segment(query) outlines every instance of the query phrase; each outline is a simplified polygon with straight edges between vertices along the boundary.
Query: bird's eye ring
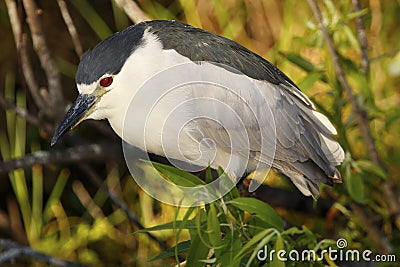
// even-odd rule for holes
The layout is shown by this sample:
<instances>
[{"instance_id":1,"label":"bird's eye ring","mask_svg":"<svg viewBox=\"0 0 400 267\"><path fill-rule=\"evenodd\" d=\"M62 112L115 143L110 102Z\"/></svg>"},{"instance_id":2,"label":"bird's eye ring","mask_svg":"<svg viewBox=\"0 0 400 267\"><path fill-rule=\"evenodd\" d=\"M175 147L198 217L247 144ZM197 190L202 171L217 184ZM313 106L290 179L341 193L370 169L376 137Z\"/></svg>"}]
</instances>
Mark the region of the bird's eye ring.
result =
<instances>
[{"instance_id":1,"label":"bird's eye ring","mask_svg":"<svg viewBox=\"0 0 400 267\"><path fill-rule=\"evenodd\" d=\"M113 81L113 78L110 76L106 77L105 77L100 80L100 85L103 87L107 87L111 85Z\"/></svg>"}]
</instances>

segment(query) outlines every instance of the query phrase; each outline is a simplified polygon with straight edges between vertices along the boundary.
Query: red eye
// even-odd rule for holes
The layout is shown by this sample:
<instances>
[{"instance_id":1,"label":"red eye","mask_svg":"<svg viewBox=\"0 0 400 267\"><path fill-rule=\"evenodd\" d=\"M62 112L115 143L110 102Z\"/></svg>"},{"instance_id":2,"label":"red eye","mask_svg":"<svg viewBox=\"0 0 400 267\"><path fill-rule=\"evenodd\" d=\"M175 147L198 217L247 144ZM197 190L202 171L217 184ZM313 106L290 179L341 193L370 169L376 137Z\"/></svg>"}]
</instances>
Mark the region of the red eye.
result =
<instances>
[{"instance_id":1,"label":"red eye","mask_svg":"<svg viewBox=\"0 0 400 267\"><path fill-rule=\"evenodd\" d=\"M104 77L106 78L102 78L100 81L100 85L103 87L107 87L111 85L113 81L113 78L111 77Z\"/></svg>"}]
</instances>

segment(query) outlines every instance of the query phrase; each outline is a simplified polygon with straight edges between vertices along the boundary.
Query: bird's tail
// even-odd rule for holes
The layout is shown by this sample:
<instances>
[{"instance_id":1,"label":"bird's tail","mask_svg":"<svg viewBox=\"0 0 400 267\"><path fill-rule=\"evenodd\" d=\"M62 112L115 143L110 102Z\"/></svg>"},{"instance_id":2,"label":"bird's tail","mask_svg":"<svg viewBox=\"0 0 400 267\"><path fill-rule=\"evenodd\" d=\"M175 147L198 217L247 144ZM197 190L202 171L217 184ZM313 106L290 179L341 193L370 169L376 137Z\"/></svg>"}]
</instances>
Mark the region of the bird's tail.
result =
<instances>
[{"instance_id":1,"label":"bird's tail","mask_svg":"<svg viewBox=\"0 0 400 267\"><path fill-rule=\"evenodd\" d=\"M344 160L344 152L340 144L331 136L336 134L336 130L329 120L322 114L314 110L304 107L302 111L302 122L306 129L304 134L300 135L299 144L307 157L301 160L289 161L278 161L273 164L284 174L289 177L298 189L306 196L315 196L319 194L319 187L320 183L331 185L334 183L342 183L340 172L335 168Z\"/></svg>"}]
</instances>

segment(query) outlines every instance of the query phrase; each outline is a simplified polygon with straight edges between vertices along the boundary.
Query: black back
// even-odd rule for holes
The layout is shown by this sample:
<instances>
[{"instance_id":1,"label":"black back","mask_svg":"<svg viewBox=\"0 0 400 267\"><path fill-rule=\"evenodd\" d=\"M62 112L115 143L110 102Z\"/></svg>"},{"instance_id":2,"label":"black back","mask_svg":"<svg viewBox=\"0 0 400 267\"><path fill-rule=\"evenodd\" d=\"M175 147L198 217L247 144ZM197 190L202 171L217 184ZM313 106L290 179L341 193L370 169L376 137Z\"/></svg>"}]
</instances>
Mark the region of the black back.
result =
<instances>
[{"instance_id":1,"label":"black back","mask_svg":"<svg viewBox=\"0 0 400 267\"><path fill-rule=\"evenodd\" d=\"M271 63L237 43L221 36L175 21L157 20L139 23L113 35L100 43L92 50L87 51L83 56L79 65L75 80L79 84L90 84L96 81L105 73L112 74L117 74L121 69L126 60L134 50L144 44L143 35L146 29L151 33L155 34L161 42L164 49L174 49L180 54L188 58L193 61L205 61L228 66L228 70L237 70L250 77L259 80L264 80L274 84L288 84L298 88L289 78Z\"/></svg>"},{"instance_id":2,"label":"black back","mask_svg":"<svg viewBox=\"0 0 400 267\"><path fill-rule=\"evenodd\" d=\"M293 86L297 87L289 78L271 63L263 58L247 49L236 42L226 38L189 25L174 21L167 21L157 20L146 23L150 26L149 31L157 35L162 42L164 49L174 49L180 54L191 59L193 61L205 61L223 64L239 71L252 78L259 80L264 80L274 84L288 83Z\"/></svg>"}]
</instances>

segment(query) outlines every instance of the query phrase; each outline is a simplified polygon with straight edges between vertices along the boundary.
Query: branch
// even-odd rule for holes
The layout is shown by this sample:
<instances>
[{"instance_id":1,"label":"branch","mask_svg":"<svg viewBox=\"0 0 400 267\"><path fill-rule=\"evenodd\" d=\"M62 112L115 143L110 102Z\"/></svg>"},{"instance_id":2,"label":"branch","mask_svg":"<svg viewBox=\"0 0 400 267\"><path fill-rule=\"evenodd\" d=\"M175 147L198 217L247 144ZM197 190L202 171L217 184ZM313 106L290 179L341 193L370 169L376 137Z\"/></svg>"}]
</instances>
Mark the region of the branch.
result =
<instances>
[{"instance_id":1,"label":"branch","mask_svg":"<svg viewBox=\"0 0 400 267\"><path fill-rule=\"evenodd\" d=\"M62 260L48 255L34 250L30 247L22 246L13 241L5 239L0 239L0 245L3 250L0 255L0 265L15 261L19 257L27 257L56 266L67 267L82 267L86 265L79 264L69 261Z\"/></svg>"},{"instance_id":2,"label":"branch","mask_svg":"<svg viewBox=\"0 0 400 267\"><path fill-rule=\"evenodd\" d=\"M391 250L391 246L386 237L380 233L380 232L374 225L372 221L371 223L371 218L366 215L363 208L359 205L355 203L351 203L350 205L352 210L356 216L359 220L361 225L368 234L368 235L371 239L381 251L387 253Z\"/></svg>"},{"instance_id":3,"label":"branch","mask_svg":"<svg viewBox=\"0 0 400 267\"><path fill-rule=\"evenodd\" d=\"M64 0L57 0L58 5L63 18L68 30L72 40L75 50L75 51L79 57L80 59L83 53L83 49L77 33L77 31L69 12L66 4Z\"/></svg>"},{"instance_id":4,"label":"branch","mask_svg":"<svg viewBox=\"0 0 400 267\"><path fill-rule=\"evenodd\" d=\"M89 165L85 164L79 164L80 168L88 175L90 179L95 185L103 190L115 204L118 207L126 214L130 222L140 229L144 229L144 227L141 223L138 218L120 198L110 189L103 183L103 181ZM155 236L149 232L145 233L154 241L165 251L168 247L165 242L160 240Z\"/></svg>"},{"instance_id":5,"label":"branch","mask_svg":"<svg viewBox=\"0 0 400 267\"><path fill-rule=\"evenodd\" d=\"M11 0L5 0L9 16L9 19L13 33L14 37L14 39L17 49L19 49L20 45L20 39L22 34L20 21L19 20L17 8L15 1Z\"/></svg>"},{"instance_id":6,"label":"branch","mask_svg":"<svg viewBox=\"0 0 400 267\"><path fill-rule=\"evenodd\" d=\"M24 157L7 161L0 163L0 174L4 174L19 168L28 168L35 165L42 165L60 163L73 163L85 161L91 161L95 160L99 161L114 160L122 157L121 144L112 142L114 143L110 143L94 144L77 146L58 151L40 151L25 155Z\"/></svg>"},{"instance_id":7,"label":"branch","mask_svg":"<svg viewBox=\"0 0 400 267\"><path fill-rule=\"evenodd\" d=\"M114 159L122 156L121 145L114 142L112 143L96 144L80 146L76 146L62 151L41 151L30 154L18 159L6 161L7 162L0 163L0 174L3 174L19 168L27 168L36 165L42 165L52 163L67 163L98 160ZM93 183L104 191L114 203L117 206L126 214L130 222L140 229L144 229L144 226L140 222L138 218L118 196L106 186L93 169L88 165L80 162L79 167L86 173ZM168 248L166 244L150 233L147 233L149 237L157 243L164 250Z\"/></svg>"},{"instance_id":8,"label":"branch","mask_svg":"<svg viewBox=\"0 0 400 267\"><path fill-rule=\"evenodd\" d=\"M27 38L25 34L22 34L20 20L18 14L17 7L15 1L11 0L5 0L14 37L15 42L18 54L18 59L21 71L24 78L23 82L26 82L27 85L37 106L38 106L40 110L45 111L49 110L46 103L40 93L39 87L35 80L33 71L28 55L26 47Z\"/></svg>"},{"instance_id":9,"label":"branch","mask_svg":"<svg viewBox=\"0 0 400 267\"><path fill-rule=\"evenodd\" d=\"M23 33L22 38L20 45L20 48L18 52L19 56L20 67L24 76L26 84L23 85L28 85L29 90L28 90L31 94L38 108L45 114L49 116L49 113L51 113L51 109L47 102L44 98L42 93L40 93L44 91L44 88L40 88L35 79L35 75L31 64L26 46L27 42L27 35Z\"/></svg>"},{"instance_id":10,"label":"branch","mask_svg":"<svg viewBox=\"0 0 400 267\"><path fill-rule=\"evenodd\" d=\"M63 97L60 76L57 68L51 55L45 39L43 29L38 16L36 3L32 0L23 0L24 7L26 12L28 25L30 30L34 49L37 54L43 69L46 75L48 84L48 90L42 90L42 96L46 101L48 106L48 110L41 110L49 116L53 118L63 115L64 111Z\"/></svg>"},{"instance_id":11,"label":"branch","mask_svg":"<svg viewBox=\"0 0 400 267\"><path fill-rule=\"evenodd\" d=\"M361 57L362 55L361 62L361 67L365 75L369 75L369 68L368 49L368 45L366 37L366 32L364 24L362 18L359 16L355 18L357 29L358 38L360 42L361 52ZM352 2L353 8L355 12L359 12L361 10L359 0L352 0Z\"/></svg>"},{"instance_id":12,"label":"branch","mask_svg":"<svg viewBox=\"0 0 400 267\"><path fill-rule=\"evenodd\" d=\"M369 65L368 50L368 46L365 27L363 21L361 17L356 17L355 21L356 21L357 30L358 38L360 42L361 52L361 67L365 75L369 75L370 66ZM398 228L400 228L400 204L395 193L394 194L393 190L391 186L387 181L383 185L383 189L385 193L386 199L389 205L390 211L394 218ZM374 150L368 150L377 156L374 162L378 165L385 171L385 167L381 161L378 156L377 150L375 146ZM361 10L359 0L352 0L352 3L354 11L357 12Z\"/></svg>"},{"instance_id":13,"label":"branch","mask_svg":"<svg viewBox=\"0 0 400 267\"><path fill-rule=\"evenodd\" d=\"M339 63L339 58L334 46L331 36L330 36L326 27L323 22L323 19L321 13L315 0L308 0L308 2L313 11L314 15L317 19L318 23L328 47L329 52L332 58L333 64L339 81L341 85L344 89L347 95L352 106L352 108L364 139L366 143L368 151L371 157L374 162L379 162L379 165L382 166L375 144L370 131L368 117L366 111L361 108L356 99L353 93L352 89L347 80L345 76L344 72Z\"/></svg>"},{"instance_id":14,"label":"branch","mask_svg":"<svg viewBox=\"0 0 400 267\"><path fill-rule=\"evenodd\" d=\"M76 146L62 151L41 151L30 154L18 159L6 161L7 162L0 163L0 175L19 168L27 168L36 165L42 165L52 163L64 163L81 162L87 160L93 161L94 160L101 160L114 159L122 156L121 145L114 142L112 143L96 144L80 146ZM123 211L127 216L130 222L140 229L144 229L144 226L140 222L138 218L120 198L111 190L107 187L92 168L88 165L84 163L80 163L79 166L88 176L94 184L103 190L109 197L113 203ZM146 234L164 250L168 248L166 244L150 233Z\"/></svg>"},{"instance_id":15,"label":"branch","mask_svg":"<svg viewBox=\"0 0 400 267\"><path fill-rule=\"evenodd\" d=\"M51 135L54 131L54 127L45 121L44 121L39 117L35 114L30 113L27 109L20 107L16 106L15 103L5 98L1 95L0 96L0 106L1 106L6 110L10 110L14 111L17 115L25 119L27 122L40 127L41 128L48 134Z\"/></svg>"},{"instance_id":16,"label":"branch","mask_svg":"<svg viewBox=\"0 0 400 267\"><path fill-rule=\"evenodd\" d=\"M124 10L124 11L128 16L130 18L132 22L137 23L150 20L150 19L141 9L134 1L130 0L114 0L118 7Z\"/></svg>"},{"instance_id":17,"label":"branch","mask_svg":"<svg viewBox=\"0 0 400 267\"><path fill-rule=\"evenodd\" d=\"M380 158L373 138L371 132L367 113L358 103L353 93L353 91L346 78L343 70L339 62L339 58L334 46L332 39L325 25L324 25L322 16L318 6L315 0L307 0L310 6L318 23L328 47L329 52L332 58L336 74L341 85L344 89L349 99L361 133L366 144L368 153L370 156L372 161L379 166L385 171L387 172L387 170ZM400 204L395 194L392 190L391 186L388 182L384 182L383 185L384 196L389 206L389 210L394 218L397 225L400 229Z\"/></svg>"}]
</instances>

